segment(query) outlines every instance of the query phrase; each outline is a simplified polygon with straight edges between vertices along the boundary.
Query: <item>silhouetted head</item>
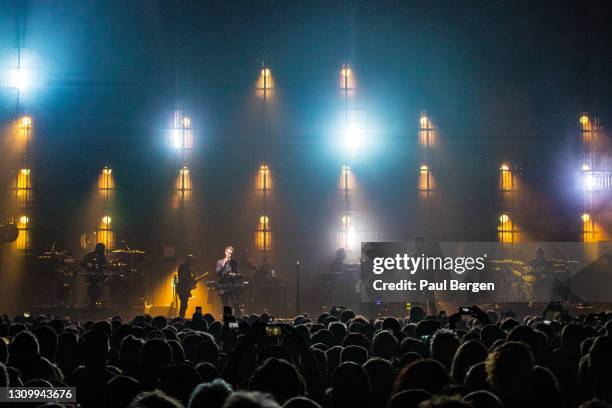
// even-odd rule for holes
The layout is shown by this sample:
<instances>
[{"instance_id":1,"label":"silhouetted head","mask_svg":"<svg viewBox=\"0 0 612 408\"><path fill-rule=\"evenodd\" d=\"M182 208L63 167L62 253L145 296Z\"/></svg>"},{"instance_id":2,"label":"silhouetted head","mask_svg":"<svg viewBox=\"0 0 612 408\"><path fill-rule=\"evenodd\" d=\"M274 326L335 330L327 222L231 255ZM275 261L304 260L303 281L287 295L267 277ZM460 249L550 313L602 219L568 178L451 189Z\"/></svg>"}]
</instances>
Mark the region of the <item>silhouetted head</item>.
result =
<instances>
[{"instance_id":1,"label":"silhouetted head","mask_svg":"<svg viewBox=\"0 0 612 408\"><path fill-rule=\"evenodd\" d=\"M128 406L131 402L141 390L140 384L134 378L126 376L116 376L109 381L106 385L105 396L106 406L111 407L123 408Z\"/></svg>"},{"instance_id":2,"label":"silhouetted head","mask_svg":"<svg viewBox=\"0 0 612 408\"><path fill-rule=\"evenodd\" d=\"M214 380L211 382L206 382L198 385L192 393L189 401L188 408L222 408L225 402L232 392L232 387L223 380L219 378Z\"/></svg>"},{"instance_id":3,"label":"silhouetted head","mask_svg":"<svg viewBox=\"0 0 612 408\"><path fill-rule=\"evenodd\" d=\"M401 370L396 379L394 387L394 393L406 390L417 389L423 389L433 394L440 393L450 381L449 376L445 368L439 361L431 359L422 359L414 362Z\"/></svg>"},{"instance_id":4,"label":"silhouetted head","mask_svg":"<svg viewBox=\"0 0 612 408\"><path fill-rule=\"evenodd\" d=\"M332 376L332 407L369 407L371 402L370 383L365 369L360 365L353 362L344 362L337 367Z\"/></svg>"},{"instance_id":5,"label":"silhouetted head","mask_svg":"<svg viewBox=\"0 0 612 408\"><path fill-rule=\"evenodd\" d=\"M308 398L304 397L294 397L286 402L283 406L283 408L322 408L319 404L312 400Z\"/></svg>"},{"instance_id":6,"label":"silhouetted head","mask_svg":"<svg viewBox=\"0 0 612 408\"><path fill-rule=\"evenodd\" d=\"M486 367L487 379L492 388L503 395L510 397L522 394L531 394L533 386L533 370L534 360L532 352L525 343L509 341L503 344L491 352L488 356L486 362Z\"/></svg>"},{"instance_id":7,"label":"silhouetted head","mask_svg":"<svg viewBox=\"0 0 612 408\"><path fill-rule=\"evenodd\" d=\"M474 365L478 363L483 362L486 360L488 354L487 350L480 342L474 341L469 341L462 344L457 350L454 357L451 369L451 377L456 384L463 384L466 375L469 369Z\"/></svg>"},{"instance_id":8,"label":"silhouetted head","mask_svg":"<svg viewBox=\"0 0 612 408\"><path fill-rule=\"evenodd\" d=\"M150 392L144 392L138 395L132 402L129 406L131 408L182 408L183 406L179 401L164 394L162 391L157 390Z\"/></svg>"},{"instance_id":9,"label":"silhouetted head","mask_svg":"<svg viewBox=\"0 0 612 408\"><path fill-rule=\"evenodd\" d=\"M274 396L279 403L283 403L290 398L301 395L303 391L303 379L294 366L287 361L275 358L269 358L255 370L249 381L249 389L252 391L258 391L268 393Z\"/></svg>"},{"instance_id":10,"label":"silhouetted head","mask_svg":"<svg viewBox=\"0 0 612 408\"><path fill-rule=\"evenodd\" d=\"M106 247L104 243L97 243L95 246L94 252L98 254L102 255L105 253Z\"/></svg>"},{"instance_id":11,"label":"silhouetted head","mask_svg":"<svg viewBox=\"0 0 612 408\"><path fill-rule=\"evenodd\" d=\"M457 398L450 397L444 396L435 396L430 399L419 404L419 408L472 408L472 406L469 402L463 401Z\"/></svg>"},{"instance_id":12,"label":"silhouetted head","mask_svg":"<svg viewBox=\"0 0 612 408\"><path fill-rule=\"evenodd\" d=\"M366 362L363 366L368 376L370 382L373 401L377 406L385 406L391 394L395 375L393 368L387 360L380 358L372 358Z\"/></svg>"},{"instance_id":13,"label":"silhouetted head","mask_svg":"<svg viewBox=\"0 0 612 408\"><path fill-rule=\"evenodd\" d=\"M439 361L448 369L451 365L455 354L460 345L460 341L456 334L453 331L445 329L441 329L434 334L430 345L431 357Z\"/></svg>"},{"instance_id":14,"label":"silhouetted head","mask_svg":"<svg viewBox=\"0 0 612 408\"><path fill-rule=\"evenodd\" d=\"M257 392L236 392L228 397L223 408L280 408L280 406L271 396Z\"/></svg>"},{"instance_id":15,"label":"silhouetted head","mask_svg":"<svg viewBox=\"0 0 612 408\"><path fill-rule=\"evenodd\" d=\"M198 363L195 368L198 373L200 377L202 382L210 382L219 377L219 373L216 367L209 363L204 362L202 363Z\"/></svg>"},{"instance_id":16,"label":"silhouetted head","mask_svg":"<svg viewBox=\"0 0 612 408\"><path fill-rule=\"evenodd\" d=\"M79 354L81 362L87 367L98 368L106 366L109 350L109 344L108 339L102 331L93 330L85 333L79 340Z\"/></svg>"},{"instance_id":17,"label":"silhouetted head","mask_svg":"<svg viewBox=\"0 0 612 408\"><path fill-rule=\"evenodd\" d=\"M23 372L28 371L34 362L38 361L40 356L39 345L35 336L31 332L23 331L13 338L8 349L8 365L16 368Z\"/></svg>"},{"instance_id":18,"label":"silhouetted head","mask_svg":"<svg viewBox=\"0 0 612 408\"><path fill-rule=\"evenodd\" d=\"M483 390L479 390L466 394L461 400L471 403L473 408L504 408L503 404L499 398L494 394L489 391Z\"/></svg>"},{"instance_id":19,"label":"silhouetted head","mask_svg":"<svg viewBox=\"0 0 612 408\"><path fill-rule=\"evenodd\" d=\"M415 389L413 390L408 390L402 391L394 395L389 402L387 408L418 408L420 403L429 399L432 397L432 394L424 390L420 389Z\"/></svg>"},{"instance_id":20,"label":"silhouetted head","mask_svg":"<svg viewBox=\"0 0 612 408\"><path fill-rule=\"evenodd\" d=\"M58 337L55 331L49 325L43 325L38 327L33 331L38 341L40 348L40 355L46 358L51 361L55 361L55 356L58 346Z\"/></svg>"},{"instance_id":21,"label":"silhouetted head","mask_svg":"<svg viewBox=\"0 0 612 408\"><path fill-rule=\"evenodd\" d=\"M373 356L383 358L387 360L392 360L396 355L399 349L399 343L395 336L391 332L384 330L375 335L373 339L372 346L372 352Z\"/></svg>"},{"instance_id":22,"label":"silhouetted head","mask_svg":"<svg viewBox=\"0 0 612 408\"><path fill-rule=\"evenodd\" d=\"M179 364L174 363L164 366L161 370L159 376L161 390L168 395L177 399L186 405L189 400L189 398L194 388L202 381L194 367L185 363Z\"/></svg>"},{"instance_id":23,"label":"silhouetted head","mask_svg":"<svg viewBox=\"0 0 612 408\"><path fill-rule=\"evenodd\" d=\"M188 254L185 259L185 263L190 266L194 265L196 261L196 259L194 255L192 254Z\"/></svg>"}]
</instances>

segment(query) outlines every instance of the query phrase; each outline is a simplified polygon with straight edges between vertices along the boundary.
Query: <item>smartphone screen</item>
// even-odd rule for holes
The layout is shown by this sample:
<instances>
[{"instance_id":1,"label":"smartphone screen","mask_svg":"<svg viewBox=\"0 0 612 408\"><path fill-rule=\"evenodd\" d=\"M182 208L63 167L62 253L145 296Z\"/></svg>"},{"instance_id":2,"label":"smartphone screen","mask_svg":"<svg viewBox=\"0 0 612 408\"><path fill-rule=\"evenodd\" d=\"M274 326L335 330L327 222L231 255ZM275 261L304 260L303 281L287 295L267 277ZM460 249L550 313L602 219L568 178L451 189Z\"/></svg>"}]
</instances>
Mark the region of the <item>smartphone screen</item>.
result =
<instances>
[{"instance_id":1,"label":"smartphone screen","mask_svg":"<svg viewBox=\"0 0 612 408\"><path fill-rule=\"evenodd\" d=\"M277 337L282 335L282 330L280 326L272 325L266 325L266 336Z\"/></svg>"}]
</instances>

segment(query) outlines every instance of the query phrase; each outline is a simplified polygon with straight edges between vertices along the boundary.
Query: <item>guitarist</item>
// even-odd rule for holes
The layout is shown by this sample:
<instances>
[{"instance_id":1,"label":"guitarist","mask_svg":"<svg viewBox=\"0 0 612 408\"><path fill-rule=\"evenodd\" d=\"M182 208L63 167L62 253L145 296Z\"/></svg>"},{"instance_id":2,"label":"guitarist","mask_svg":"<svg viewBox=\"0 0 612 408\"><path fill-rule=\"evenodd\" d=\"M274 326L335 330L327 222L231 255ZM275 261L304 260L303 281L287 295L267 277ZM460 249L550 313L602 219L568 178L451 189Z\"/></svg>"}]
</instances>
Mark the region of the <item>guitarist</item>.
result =
<instances>
[{"instance_id":1,"label":"guitarist","mask_svg":"<svg viewBox=\"0 0 612 408\"><path fill-rule=\"evenodd\" d=\"M239 314L239 297L238 288L234 287L234 285L240 278L239 268L237 259L233 259L234 250L234 246L227 246L224 251L225 257L217 261L216 270L219 284L225 286L225 290L219 292L224 306L232 306Z\"/></svg>"},{"instance_id":2,"label":"guitarist","mask_svg":"<svg viewBox=\"0 0 612 408\"><path fill-rule=\"evenodd\" d=\"M188 305L189 299L191 296L191 291L196 287L197 280L192 271L192 267L195 263L195 255L189 254L186 258L184 263L180 264L178 270L178 277L176 285L176 291L180 301L179 317L184 318Z\"/></svg>"}]
</instances>

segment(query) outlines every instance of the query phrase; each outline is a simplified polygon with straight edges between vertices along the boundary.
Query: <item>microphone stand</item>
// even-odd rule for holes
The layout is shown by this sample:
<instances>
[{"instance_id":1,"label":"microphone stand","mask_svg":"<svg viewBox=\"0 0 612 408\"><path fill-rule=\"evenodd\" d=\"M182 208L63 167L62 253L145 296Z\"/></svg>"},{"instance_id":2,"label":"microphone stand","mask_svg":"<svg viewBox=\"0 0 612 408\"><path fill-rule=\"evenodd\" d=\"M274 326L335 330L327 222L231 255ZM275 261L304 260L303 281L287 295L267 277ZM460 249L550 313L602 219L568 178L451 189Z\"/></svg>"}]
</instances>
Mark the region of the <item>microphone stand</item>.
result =
<instances>
[{"instance_id":1,"label":"microphone stand","mask_svg":"<svg viewBox=\"0 0 612 408\"><path fill-rule=\"evenodd\" d=\"M300 260L296 261L296 315L300 314Z\"/></svg>"}]
</instances>

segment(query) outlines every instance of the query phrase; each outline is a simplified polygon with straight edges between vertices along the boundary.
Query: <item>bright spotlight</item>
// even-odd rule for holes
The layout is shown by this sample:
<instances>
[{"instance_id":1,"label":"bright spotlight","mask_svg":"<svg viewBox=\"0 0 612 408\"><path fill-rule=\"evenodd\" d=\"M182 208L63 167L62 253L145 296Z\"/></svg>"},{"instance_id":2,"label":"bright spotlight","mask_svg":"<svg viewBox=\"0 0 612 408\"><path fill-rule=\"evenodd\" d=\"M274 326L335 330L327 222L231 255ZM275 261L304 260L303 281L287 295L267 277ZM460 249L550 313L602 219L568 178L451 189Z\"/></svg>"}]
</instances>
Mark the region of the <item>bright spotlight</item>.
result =
<instances>
[{"instance_id":1,"label":"bright spotlight","mask_svg":"<svg viewBox=\"0 0 612 408\"><path fill-rule=\"evenodd\" d=\"M360 149L363 144L363 133L360 129L353 125L344 129L342 137L343 137L343 143L345 148L350 151L354 151Z\"/></svg>"},{"instance_id":2,"label":"bright spotlight","mask_svg":"<svg viewBox=\"0 0 612 408\"><path fill-rule=\"evenodd\" d=\"M32 125L32 120L30 116L23 116L19 121L19 128L24 129L30 129Z\"/></svg>"},{"instance_id":3,"label":"bright spotlight","mask_svg":"<svg viewBox=\"0 0 612 408\"><path fill-rule=\"evenodd\" d=\"M22 69L13 69L9 71L8 80L8 87L16 89L20 91L24 91L31 86L31 77L30 73L26 70Z\"/></svg>"},{"instance_id":4,"label":"bright spotlight","mask_svg":"<svg viewBox=\"0 0 612 408\"><path fill-rule=\"evenodd\" d=\"M349 228L347 231L346 238L347 248L352 249L356 248L358 243L357 238L357 234L354 228Z\"/></svg>"},{"instance_id":5,"label":"bright spotlight","mask_svg":"<svg viewBox=\"0 0 612 408\"><path fill-rule=\"evenodd\" d=\"M172 146L177 149L180 149L182 146L182 141L181 130L177 129L172 129L171 135L172 141Z\"/></svg>"},{"instance_id":6,"label":"bright spotlight","mask_svg":"<svg viewBox=\"0 0 612 408\"><path fill-rule=\"evenodd\" d=\"M589 123L589 119L588 115L584 114L580 116L580 122L583 126Z\"/></svg>"},{"instance_id":7,"label":"bright spotlight","mask_svg":"<svg viewBox=\"0 0 612 408\"><path fill-rule=\"evenodd\" d=\"M429 123L429 120L427 116L423 113L422 114L420 118L420 124L421 128L427 128Z\"/></svg>"},{"instance_id":8,"label":"bright spotlight","mask_svg":"<svg viewBox=\"0 0 612 408\"><path fill-rule=\"evenodd\" d=\"M509 171L510 169L508 165L504 163L504 164L501 165L500 170L501 171Z\"/></svg>"},{"instance_id":9,"label":"bright spotlight","mask_svg":"<svg viewBox=\"0 0 612 408\"><path fill-rule=\"evenodd\" d=\"M106 225L108 225L112 222L112 218L109 216L107 215L102 218L102 222Z\"/></svg>"},{"instance_id":10,"label":"bright spotlight","mask_svg":"<svg viewBox=\"0 0 612 408\"><path fill-rule=\"evenodd\" d=\"M21 169L21 173L25 176L29 175L30 173L30 169L24 168L25 169Z\"/></svg>"},{"instance_id":11,"label":"bright spotlight","mask_svg":"<svg viewBox=\"0 0 612 408\"><path fill-rule=\"evenodd\" d=\"M182 175L186 175L189 174L189 168L186 166L185 166L180 170L180 174Z\"/></svg>"},{"instance_id":12,"label":"bright spotlight","mask_svg":"<svg viewBox=\"0 0 612 408\"><path fill-rule=\"evenodd\" d=\"M590 214L586 213L583 213L581 217L582 221L585 223L591 222L590 221Z\"/></svg>"},{"instance_id":13,"label":"bright spotlight","mask_svg":"<svg viewBox=\"0 0 612 408\"><path fill-rule=\"evenodd\" d=\"M509 220L509 216L506 214L502 214L499 219L502 224L504 224L508 222Z\"/></svg>"},{"instance_id":14,"label":"bright spotlight","mask_svg":"<svg viewBox=\"0 0 612 408\"><path fill-rule=\"evenodd\" d=\"M29 219L28 217L24 215L23 217L22 215L19 219L20 224L25 225L27 225L29 221Z\"/></svg>"},{"instance_id":15,"label":"bright spotlight","mask_svg":"<svg viewBox=\"0 0 612 408\"><path fill-rule=\"evenodd\" d=\"M588 191L590 191L594 190L595 184L594 176L591 172L587 172L584 174L584 178L583 180L584 184L584 188Z\"/></svg>"},{"instance_id":16,"label":"bright spotlight","mask_svg":"<svg viewBox=\"0 0 612 408\"><path fill-rule=\"evenodd\" d=\"M587 172L591 170L590 165L585 163L585 164L582 165L582 171Z\"/></svg>"},{"instance_id":17,"label":"bright spotlight","mask_svg":"<svg viewBox=\"0 0 612 408\"><path fill-rule=\"evenodd\" d=\"M112 169L106 166L106 167L103 168L103 174L106 175L111 175L112 173Z\"/></svg>"},{"instance_id":18,"label":"bright spotlight","mask_svg":"<svg viewBox=\"0 0 612 408\"><path fill-rule=\"evenodd\" d=\"M342 216L342 224L345 225L345 226L350 224L351 222L351 217L347 215L343 215L345 216Z\"/></svg>"}]
</instances>

